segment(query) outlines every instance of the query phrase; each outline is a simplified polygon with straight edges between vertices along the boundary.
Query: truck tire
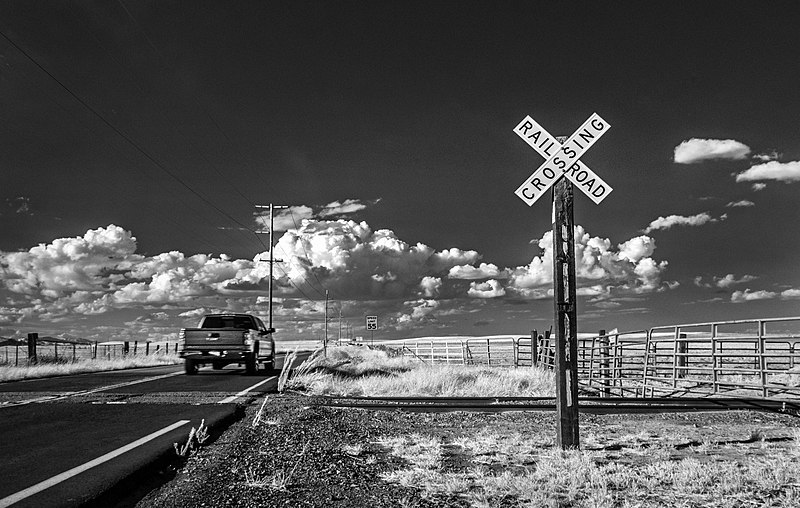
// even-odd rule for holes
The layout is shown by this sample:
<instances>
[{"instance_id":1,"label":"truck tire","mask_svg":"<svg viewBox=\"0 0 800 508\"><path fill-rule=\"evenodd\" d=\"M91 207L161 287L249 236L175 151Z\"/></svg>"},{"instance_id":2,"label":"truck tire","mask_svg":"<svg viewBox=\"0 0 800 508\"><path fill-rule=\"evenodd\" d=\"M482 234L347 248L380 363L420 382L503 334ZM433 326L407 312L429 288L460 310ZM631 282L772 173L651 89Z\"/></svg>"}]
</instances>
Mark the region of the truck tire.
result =
<instances>
[{"instance_id":1,"label":"truck tire","mask_svg":"<svg viewBox=\"0 0 800 508\"><path fill-rule=\"evenodd\" d=\"M255 356L249 357L245 360L245 373L248 375L255 375L257 372L257 360Z\"/></svg>"},{"instance_id":2,"label":"truck tire","mask_svg":"<svg viewBox=\"0 0 800 508\"><path fill-rule=\"evenodd\" d=\"M186 359L184 364L185 374L188 375L194 375L198 373L199 368L197 364L194 360L190 359Z\"/></svg>"},{"instance_id":3,"label":"truck tire","mask_svg":"<svg viewBox=\"0 0 800 508\"><path fill-rule=\"evenodd\" d=\"M270 373L275 370L275 365L274 360L269 360L271 361L268 361L263 364L264 366L265 373L269 374Z\"/></svg>"},{"instance_id":4,"label":"truck tire","mask_svg":"<svg viewBox=\"0 0 800 508\"><path fill-rule=\"evenodd\" d=\"M216 361L212 362L212 368L215 370L220 370L224 368L224 364L221 362Z\"/></svg>"}]
</instances>

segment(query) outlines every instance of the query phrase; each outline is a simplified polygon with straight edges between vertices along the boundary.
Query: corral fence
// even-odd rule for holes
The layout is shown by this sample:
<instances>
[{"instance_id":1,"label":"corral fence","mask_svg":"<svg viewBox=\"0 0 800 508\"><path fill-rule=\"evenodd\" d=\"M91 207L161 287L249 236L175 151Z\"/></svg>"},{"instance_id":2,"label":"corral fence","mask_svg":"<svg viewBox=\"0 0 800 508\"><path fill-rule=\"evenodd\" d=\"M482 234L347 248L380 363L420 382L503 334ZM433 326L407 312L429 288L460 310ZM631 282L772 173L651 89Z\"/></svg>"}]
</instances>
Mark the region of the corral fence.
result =
<instances>
[{"instance_id":1,"label":"corral fence","mask_svg":"<svg viewBox=\"0 0 800 508\"><path fill-rule=\"evenodd\" d=\"M679 395L718 394L760 396L800 396L800 317L723 321L666 326L622 334L602 334L580 341L578 359L579 375L583 388L601 395L652 397Z\"/></svg>"},{"instance_id":2,"label":"corral fence","mask_svg":"<svg viewBox=\"0 0 800 508\"><path fill-rule=\"evenodd\" d=\"M666 326L637 331L608 333L601 331L595 336L584 335L578 339L578 375L583 393L607 397L615 396L658 397L677 395L703 395L716 394L769 397L773 396L800 397L800 317L723 321ZM401 348L404 355L413 356L428 364L449 364L553 368L555 357L555 337L548 332L541 334L534 330L529 337L487 338L462 338L406 341L394 346Z\"/></svg>"},{"instance_id":3,"label":"corral fence","mask_svg":"<svg viewBox=\"0 0 800 508\"><path fill-rule=\"evenodd\" d=\"M124 358L134 356L143 356L177 354L179 347L178 341L113 341L101 342L76 339L49 337L39 337L36 333L31 333L25 339L0 338L0 365L20 366L35 363L66 363L87 360Z\"/></svg>"},{"instance_id":4,"label":"corral fence","mask_svg":"<svg viewBox=\"0 0 800 508\"><path fill-rule=\"evenodd\" d=\"M392 343L392 347L400 348L405 356L412 356L426 363L437 364L478 365L516 367L534 366L540 364L553 367L555 357L554 344L548 331L540 336L535 329L529 337L479 338L462 338L404 341L400 343Z\"/></svg>"}]
</instances>

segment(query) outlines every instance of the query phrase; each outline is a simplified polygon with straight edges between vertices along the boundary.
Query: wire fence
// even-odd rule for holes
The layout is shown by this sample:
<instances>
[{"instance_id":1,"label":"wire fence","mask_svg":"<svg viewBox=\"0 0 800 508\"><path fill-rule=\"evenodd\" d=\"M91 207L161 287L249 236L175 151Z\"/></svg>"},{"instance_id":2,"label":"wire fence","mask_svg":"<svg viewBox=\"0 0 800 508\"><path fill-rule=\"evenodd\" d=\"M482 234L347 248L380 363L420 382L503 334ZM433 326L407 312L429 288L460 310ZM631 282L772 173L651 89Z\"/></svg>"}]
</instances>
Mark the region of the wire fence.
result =
<instances>
[{"instance_id":1,"label":"wire fence","mask_svg":"<svg viewBox=\"0 0 800 508\"><path fill-rule=\"evenodd\" d=\"M128 357L177 354L180 345L177 341L117 342L57 342L37 341L34 354L25 339L13 344L0 345L0 365L15 366L23 366L33 363L64 363L102 359L120 359Z\"/></svg>"}]
</instances>

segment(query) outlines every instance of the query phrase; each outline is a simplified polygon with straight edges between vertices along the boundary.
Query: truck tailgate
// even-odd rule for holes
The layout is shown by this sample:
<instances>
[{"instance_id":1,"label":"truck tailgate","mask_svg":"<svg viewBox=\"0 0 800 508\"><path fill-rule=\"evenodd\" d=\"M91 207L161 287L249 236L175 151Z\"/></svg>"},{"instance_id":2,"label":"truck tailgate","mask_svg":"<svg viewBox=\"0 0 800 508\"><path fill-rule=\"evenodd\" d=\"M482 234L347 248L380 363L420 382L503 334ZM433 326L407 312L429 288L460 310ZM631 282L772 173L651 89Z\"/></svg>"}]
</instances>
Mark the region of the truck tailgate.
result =
<instances>
[{"instance_id":1,"label":"truck tailgate","mask_svg":"<svg viewBox=\"0 0 800 508\"><path fill-rule=\"evenodd\" d=\"M184 334L185 348L190 349L200 348L214 350L214 349L241 348L245 348L244 337L248 332L241 329L186 329Z\"/></svg>"}]
</instances>

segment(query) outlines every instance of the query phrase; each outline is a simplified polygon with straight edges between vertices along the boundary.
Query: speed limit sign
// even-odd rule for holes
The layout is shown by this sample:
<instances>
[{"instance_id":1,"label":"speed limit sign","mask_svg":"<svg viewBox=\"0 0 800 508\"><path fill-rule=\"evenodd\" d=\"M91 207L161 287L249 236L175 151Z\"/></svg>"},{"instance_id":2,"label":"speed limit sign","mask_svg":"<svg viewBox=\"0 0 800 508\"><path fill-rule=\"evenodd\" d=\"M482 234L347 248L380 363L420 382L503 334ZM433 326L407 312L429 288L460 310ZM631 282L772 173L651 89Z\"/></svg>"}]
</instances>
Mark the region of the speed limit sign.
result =
<instances>
[{"instance_id":1,"label":"speed limit sign","mask_svg":"<svg viewBox=\"0 0 800 508\"><path fill-rule=\"evenodd\" d=\"M371 330L377 330L378 328L378 317L376 316L366 316L366 330L370 331Z\"/></svg>"}]
</instances>

